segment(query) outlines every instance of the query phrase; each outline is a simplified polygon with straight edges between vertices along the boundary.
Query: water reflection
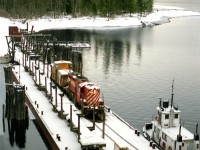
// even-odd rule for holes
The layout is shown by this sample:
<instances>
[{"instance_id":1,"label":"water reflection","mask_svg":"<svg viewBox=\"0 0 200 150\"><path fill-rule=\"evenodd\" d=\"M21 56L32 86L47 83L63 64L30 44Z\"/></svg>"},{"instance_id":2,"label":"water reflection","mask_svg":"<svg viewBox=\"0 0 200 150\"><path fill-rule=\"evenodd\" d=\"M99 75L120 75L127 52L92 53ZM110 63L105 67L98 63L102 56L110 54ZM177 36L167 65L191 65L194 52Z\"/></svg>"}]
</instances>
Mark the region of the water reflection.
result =
<instances>
[{"instance_id":1,"label":"water reflection","mask_svg":"<svg viewBox=\"0 0 200 150\"><path fill-rule=\"evenodd\" d=\"M9 136L10 145L13 147L15 143L19 148L25 148L26 138L26 131L28 128L28 118L27 118L23 120L11 119L7 119L8 130Z\"/></svg>"},{"instance_id":2,"label":"water reflection","mask_svg":"<svg viewBox=\"0 0 200 150\"><path fill-rule=\"evenodd\" d=\"M3 123L4 133L5 131L5 117L7 120L8 131L10 144L12 147L16 145L15 144L20 148L25 148L26 138L26 129L27 131L29 125L28 114L28 108L25 104L25 86L22 86L17 84L13 84L14 80L13 81L12 70L12 66L7 66L9 67L4 67L5 78L6 88L6 98L5 105L6 103L6 107L5 109L3 104Z\"/></svg>"},{"instance_id":3,"label":"water reflection","mask_svg":"<svg viewBox=\"0 0 200 150\"><path fill-rule=\"evenodd\" d=\"M128 64L134 62L130 62L130 57L131 57L136 54L137 58L135 60L134 64L140 65L142 56L142 46L141 41L143 37L143 32L145 32L145 30L141 28L134 29L132 28L121 28L123 29L117 28L119 29L106 29L108 30L103 29L95 30L91 29L85 30L78 29L74 29L68 30L70 29L62 30L50 30L42 31L42 33L49 33L56 37L59 41L89 41L91 44L91 46L94 51L94 55L89 57L94 57L96 63L100 57L103 57L102 63L101 65L103 66L104 74L108 74L110 66L113 65L115 66L112 66L120 71L123 66L124 63ZM131 55L132 52L135 52L135 54ZM61 52L60 55L61 57Z\"/></svg>"}]
</instances>

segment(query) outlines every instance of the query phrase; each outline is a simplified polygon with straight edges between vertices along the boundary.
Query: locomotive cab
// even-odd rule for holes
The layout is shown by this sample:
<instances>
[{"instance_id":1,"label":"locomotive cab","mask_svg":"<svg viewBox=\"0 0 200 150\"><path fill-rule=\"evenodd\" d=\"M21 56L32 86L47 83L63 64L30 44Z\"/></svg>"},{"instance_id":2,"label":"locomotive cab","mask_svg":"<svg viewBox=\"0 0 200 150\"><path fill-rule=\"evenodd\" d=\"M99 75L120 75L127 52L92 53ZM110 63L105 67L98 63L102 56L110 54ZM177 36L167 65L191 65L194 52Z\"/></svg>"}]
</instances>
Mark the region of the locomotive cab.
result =
<instances>
[{"instance_id":1,"label":"locomotive cab","mask_svg":"<svg viewBox=\"0 0 200 150\"><path fill-rule=\"evenodd\" d=\"M85 82L81 84L79 84L79 89L78 87L79 91L77 93L77 100L80 106L83 107L85 114L91 114L94 107L97 114L101 114L103 112L104 104L103 100L100 97L100 88L92 83L90 82Z\"/></svg>"}]
</instances>

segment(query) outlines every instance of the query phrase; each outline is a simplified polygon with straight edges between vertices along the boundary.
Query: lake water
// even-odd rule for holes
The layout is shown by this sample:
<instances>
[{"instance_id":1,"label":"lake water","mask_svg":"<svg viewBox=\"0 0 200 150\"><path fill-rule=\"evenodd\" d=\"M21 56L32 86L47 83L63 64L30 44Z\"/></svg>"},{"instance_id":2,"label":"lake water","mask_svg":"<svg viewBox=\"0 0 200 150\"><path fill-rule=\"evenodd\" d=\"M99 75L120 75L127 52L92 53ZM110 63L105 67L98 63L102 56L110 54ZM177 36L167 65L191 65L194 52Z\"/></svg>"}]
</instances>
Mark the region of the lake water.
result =
<instances>
[{"instance_id":1,"label":"lake water","mask_svg":"<svg viewBox=\"0 0 200 150\"><path fill-rule=\"evenodd\" d=\"M117 29L91 30L80 30L76 29L70 30L49 31L53 34L60 40L91 41L91 49L86 49L82 50L83 56L83 74L91 80L99 85L104 96L105 104L110 107L115 112L134 127L141 130L143 125L147 122L151 121L152 115L156 113L156 106L158 106L158 97L165 99L171 99L171 86L174 78L174 100L181 110L181 120L185 127L194 133L196 123L200 123L200 36L200 17L187 17L170 20L172 22L158 26L145 28L123 28ZM45 145L33 122L30 119L29 126L29 130L26 131L26 145L25 149L45 149ZM188 0L155 0L158 4L183 7L196 11L200 11L200 2L197 0L186 1ZM16 146L12 147L9 145L8 132L4 133L0 127L0 143L7 149L20 149ZM1 100L0 102L1 106L5 99L5 90L2 85L0 89ZM1 86L4 80L0 78ZM2 107L0 107L0 115L2 112ZM0 70L2 76L2 64Z\"/></svg>"},{"instance_id":2,"label":"lake water","mask_svg":"<svg viewBox=\"0 0 200 150\"><path fill-rule=\"evenodd\" d=\"M33 119L33 120L31 119L35 117L31 117L31 114L30 117L27 128L20 125L21 126L16 127L16 122L14 123L10 121L10 126L8 123L6 118L4 119L5 125L5 133L3 129L4 125L3 124L2 114L3 110L2 105L5 104L5 83L3 73L4 75L3 68L6 65L2 65L1 62L6 62L6 60L1 58L0 59L0 86L1 84L0 91L0 97L1 95L0 102L0 150L33 150L37 149L39 150L43 150L47 149L47 147L42 139L42 138L36 127L37 126L37 122Z\"/></svg>"},{"instance_id":3,"label":"lake water","mask_svg":"<svg viewBox=\"0 0 200 150\"><path fill-rule=\"evenodd\" d=\"M80 30L76 29L72 30L65 30L47 31L58 38L58 40L63 40L63 39L71 41L75 40L80 41L91 41L91 49L86 49L82 50L83 58L83 74L91 80L99 85L104 96L105 104L118 114L128 122L135 127L141 129L145 122L151 121L152 115L156 113L155 107L158 106L158 98L169 99L171 98L171 90L172 82L174 79L175 95L174 99L182 112L182 122L186 127L192 131L194 131L196 123L200 123L200 100L200 35L200 31L199 27L200 23L200 17L190 17L186 18L181 18L172 20L171 23L148 28L129 28L98 30Z\"/></svg>"}]
</instances>

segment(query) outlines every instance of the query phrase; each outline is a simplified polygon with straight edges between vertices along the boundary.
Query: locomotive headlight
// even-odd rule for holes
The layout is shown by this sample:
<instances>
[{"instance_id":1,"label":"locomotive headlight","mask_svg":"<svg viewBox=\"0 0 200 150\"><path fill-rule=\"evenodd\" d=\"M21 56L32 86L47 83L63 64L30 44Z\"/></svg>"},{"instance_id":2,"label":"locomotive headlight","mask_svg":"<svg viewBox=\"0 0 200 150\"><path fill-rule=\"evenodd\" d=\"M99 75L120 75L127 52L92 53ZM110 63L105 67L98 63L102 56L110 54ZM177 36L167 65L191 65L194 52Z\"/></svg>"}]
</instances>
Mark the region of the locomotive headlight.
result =
<instances>
[{"instance_id":1,"label":"locomotive headlight","mask_svg":"<svg viewBox=\"0 0 200 150\"><path fill-rule=\"evenodd\" d=\"M93 94L96 94L96 89L94 89L93 92Z\"/></svg>"}]
</instances>

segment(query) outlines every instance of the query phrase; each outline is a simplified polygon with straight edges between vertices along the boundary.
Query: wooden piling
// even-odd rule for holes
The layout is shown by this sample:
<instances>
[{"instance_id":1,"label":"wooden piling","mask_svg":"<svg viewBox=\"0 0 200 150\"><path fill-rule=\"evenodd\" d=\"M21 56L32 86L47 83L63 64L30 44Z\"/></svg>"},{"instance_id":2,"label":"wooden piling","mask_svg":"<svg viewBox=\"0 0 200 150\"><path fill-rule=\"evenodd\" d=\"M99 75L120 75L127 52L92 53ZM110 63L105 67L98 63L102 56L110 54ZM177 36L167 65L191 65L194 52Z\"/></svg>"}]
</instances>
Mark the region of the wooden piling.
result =
<instances>
[{"instance_id":1,"label":"wooden piling","mask_svg":"<svg viewBox=\"0 0 200 150\"><path fill-rule=\"evenodd\" d=\"M95 130L95 105L93 105L93 130Z\"/></svg>"},{"instance_id":2,"label":"wooden piling","mask_svg":"<svg viewBox=\"0 0 200 150\"><path fill-rule=\"evenodd\" d=\"M5 113L4 109L5 111L5 105L3 103L2 108L3 106L2 112L3 110L2 114L2 118L3 126L3 130L5 133L5 118L4 111Z\"/></svg>"},{"instance_id":3,"label":"wooden piling","mask_svg":"<svg viewBox=\"0 0 200 150\"><path fill-rule=\"evenodd\" d=\"M62 93L59 94L61 98L61 107L60 118L63 119L64 118L63 115L63 98L64 94Z\"/></svg>"},{"instance_id":4,"label":"wooden piling","mask_svg":"<svg viewBox=\"0 0 200 150\"><path fill-rule=\"evenodd\" d=\"M70 129L72 132L72 105L70 105Z\"/></svg>"},{"instance_id":5,"label":"wooden piling","mask_svg":"<svg viewBox=\"0 0 200 150\"><path fill-rule=\"evenodd\" d=\"M45 93L47 97L47 90L48 92L47 87L47 77L45 75Z\"/></svg>"},{"instance_id":6,"label":"wooden piling","mask_svg":"<svg viewBox=\"0 0 200 150\"><path fill-rule=\"evenodd\" d=\"M105 137L105 112L103 112L103 123L102 136L103 140Z\"/></svg>"},{"instance_id":7,"label":"wooden piling","mask_svg":"<svg viewBox=\"0 0 200 150\"><path fill-rule=\"evenodd\" d=\"M78 115L78 143L80 140L80 115Z\"/></svg>"},{"instance_id":8,"label":"wooden piling","mask_svg":"<svg viewBox=\"0 0 200 150\"><path fill-rule=\"evenodd\" d=\"M40 68L39 70L39 87L41 84L41 79L40 74L41 76L40 72Z\"/></svg>"},{"instance_id":9,"label":"wooden piling","mask_svg":"<svg viewBox=\"0 0 200 150\"><path fill-rule=\"evenodd\" d=\"M4 67L5 76L6 88L6 116L8 119L12 119L23 120L26 118L25 103L25 86L24 86L17 84L13 84L14 79L13 78L12 66L7 66L9 67ZM19 75L20 77L20 74Z\"/></svg>"}]
</instances>

